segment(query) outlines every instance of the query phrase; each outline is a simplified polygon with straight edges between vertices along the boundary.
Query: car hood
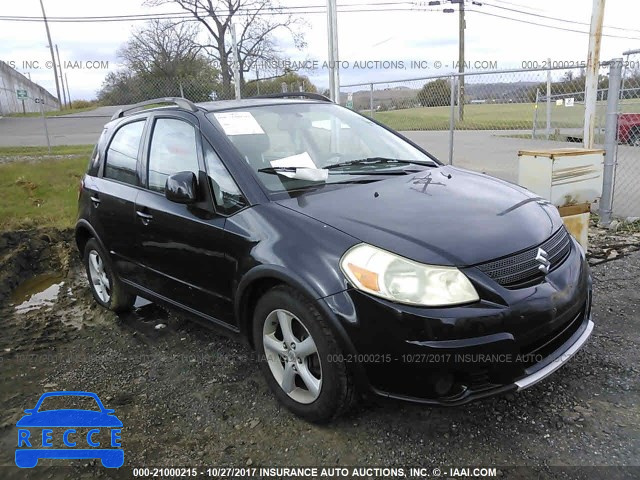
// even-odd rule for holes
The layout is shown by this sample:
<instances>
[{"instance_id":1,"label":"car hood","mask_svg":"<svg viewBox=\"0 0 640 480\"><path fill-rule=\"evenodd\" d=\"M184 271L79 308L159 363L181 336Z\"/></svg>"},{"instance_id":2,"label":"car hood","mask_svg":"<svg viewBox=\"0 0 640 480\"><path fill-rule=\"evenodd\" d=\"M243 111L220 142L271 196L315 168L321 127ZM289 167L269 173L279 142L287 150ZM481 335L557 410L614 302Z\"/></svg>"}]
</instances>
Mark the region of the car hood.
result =
<instances>
[{"instance_id":1,"label":"car hood","mask_svg":"<svg viewBox=\"0 0 640 480\"><path fill-rule=\"evenodd\" d=\"M346 187L331 186L290 199L277 201L281 205L304 214L336 228L362 241L426 264L469 266L508 255L541 243L560 227L562 221L555 207L539 197L516 185L483 174L446 166L424 170L418 173L365 184L350 185Z\"/></svg>"},{"instance_id":2,"label":"car hood","mask_svg":"<svg viewBox=\"0 0 640 480\"><path fill-rule=\"evenodd\" d=\"M55 410L39 412L23 416L17 423L17 427L122 427L122 423L116 416L96 411L71 409L65 410Z\"/></svg>"}]
</instances>

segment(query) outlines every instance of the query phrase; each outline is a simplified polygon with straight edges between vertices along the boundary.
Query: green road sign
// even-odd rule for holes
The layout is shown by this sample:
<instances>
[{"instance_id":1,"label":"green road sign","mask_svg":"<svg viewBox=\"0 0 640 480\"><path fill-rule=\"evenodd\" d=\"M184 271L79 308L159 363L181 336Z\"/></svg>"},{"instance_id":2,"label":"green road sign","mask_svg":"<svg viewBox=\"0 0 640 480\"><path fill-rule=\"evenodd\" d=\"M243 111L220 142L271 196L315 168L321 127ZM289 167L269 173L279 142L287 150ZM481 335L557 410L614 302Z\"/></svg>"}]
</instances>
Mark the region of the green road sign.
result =
<instances>
[{"instance_id":1,"label":"green road sign","mask_svg":"<svg viewBox=\"0 0 640 480\"><path fill-rule=\"evenodd\" d=\"M346 103L346 107L352 109L353 109L353 93L348 93L348 98Z\"/></svg>"},{"instance_id":2,"label":"green road sign","mask_svg":"<svg viewBox=\"0 0 640 480\"><path fill-rule=\"evenodd\" d=\"M19 99L26 99L28 98L28 94L27 90L23 89L17 89L16 91L18 100Z\"/></svg>"}]
</instances>

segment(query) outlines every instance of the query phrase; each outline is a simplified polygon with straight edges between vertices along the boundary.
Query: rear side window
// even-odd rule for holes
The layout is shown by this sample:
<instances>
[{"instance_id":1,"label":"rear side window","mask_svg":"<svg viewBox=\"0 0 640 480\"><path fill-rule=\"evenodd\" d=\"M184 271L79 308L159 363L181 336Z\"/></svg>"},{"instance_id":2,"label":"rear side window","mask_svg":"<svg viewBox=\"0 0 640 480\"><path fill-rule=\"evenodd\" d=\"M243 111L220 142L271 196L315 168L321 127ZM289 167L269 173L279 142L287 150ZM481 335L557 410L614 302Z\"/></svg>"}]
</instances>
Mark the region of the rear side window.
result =
<instances>
[{"instance_id":1,"label":"rear side window","mask_svg":"<svg viewBox=\"0 0 640 480\"><path fill-rule=\"evenodd\" d=\"M142 120L124 125L117 131L112 140L107 151L106 161L105 166L104 177L109 178L133 185L138 185L137 170L137 157L145 122L146 121Z\"/></svg>"},{"instance_id":2,"label":"rear side window","mask_svg":"<svg viewBox=\"0 0 640 480\"><path fill-rule=\"evenodd\" d=\"M158 192L164 193L167 178L176 173L184 171L191 171L197 175L199 170L197 153L196 130L192 125L184 121L175 119L162 118L155 121L149 157L148 176L148 189Z\"/></svg>"},{"instance_id":3,"label":"rear side window","mask_svg":"<svg viewBox=\"0 0 640 480\"><path fill-rule=\"evenodd\" d=\"M96 176L99 170L100 164L101 164L100 160L101 156L99 152L104 151L104 145L108 138L107 133L106 127L102 132L99 138L98 142L95 146L89 161L89 163L87 171L89 175Z\"/></svg>"}]
</instances>

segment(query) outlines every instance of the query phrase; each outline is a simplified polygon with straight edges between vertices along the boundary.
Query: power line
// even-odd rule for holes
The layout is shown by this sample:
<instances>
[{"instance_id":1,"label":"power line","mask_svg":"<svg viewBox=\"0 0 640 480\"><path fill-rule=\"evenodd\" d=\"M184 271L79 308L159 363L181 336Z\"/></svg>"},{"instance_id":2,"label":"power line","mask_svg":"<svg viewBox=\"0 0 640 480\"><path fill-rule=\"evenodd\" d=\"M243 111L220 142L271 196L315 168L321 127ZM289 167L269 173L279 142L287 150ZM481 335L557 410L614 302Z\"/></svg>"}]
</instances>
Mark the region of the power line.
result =
<instances>
[{"instance_id":1,"label":"power line","mask_svg":"<svg viewBox=\"0 0 640 480\"><path fill-rule=\"evenodd\" d=\"M511 2L502 0L492 0L498 3L514 6L536 11L542 11L542 9L536 8L529 6L521 4Z\"/></svg>"},{"instance_id":2,"label":"power line","mask_svg":"<svg viewBox=\"0 0 640 480\"><path fill-rule=\"evenodd\" d=\"M103 16L47 17L48 22L63 23L81 23L126 22L157 20L174 20L197 21L192 14L184 12L170 12L172 13L138 14ZM415 9L416 2L404 1L397 2L359 3L343 4L338 6L338 12L343 13L405 12L425 11L440 12L442 10L423 8ZM270 16L295 14L302 15L326 14L326 5L308 5L306 6L270 7L259 9L240 9L235 15L242 16ZM482 15L563 31L585 34L589 32L530 21L482 11L475 9L468 9L469 12L477 13ZM518 10L480 2L476 2L490 7L503 9L547 19L583 25L587 24ZM0 21L27 22L43 22L43 17L35 16L0 16ZM603 33L607 37L636 40L640 40L640 37L623 36ZM640 30L627 29L619 27L606 27L620 30L640 32ZM372 7L378 5L382 8L355 8L362 6ZM443 0L443 3L459 3L449 0ZM399 8L402 4L411 8Z\"/></svg>"},{"instance_id":3,"label":"power line","mask_svg":"<svg viewBox=\"0 0 640 480\"><path fill-rule=\"evenodd\" d=\"M131 21L161 19L176 19L193 18L192 13L180 12L165 13L114 15L92 16L68 16L48 17L48 21L63 22L92 22L121 21ZM339 5L339 11L346 13L405 11L412 11L413 1L404 1L393 1L369 3L350 3ZM288 15L293 13L298 14L313 14L326 13L326 5L307 5L303 6L274 7L254 8L241 8L237 11L236 15ZM24 16L15 15L11 16L0 16L0 21L31 21L36 22L44 20L39 16ZM228 12L223 12L219 16L227 16ZM397 8L403 5L411 8ZM355 8L357 7L370 7L368 8ZM383 7L381 8L370 8L372 7Z\"/></svg>"},{"instance_id":4,"label":"power line","mask_svg":"<svg viewBox=\"0 0 640 480\"><path fill-rule=\"evenodd\" d=\"M488 6L494 8L500 9L540 18L553 20L555 21L574 24L588 26L590 26L590 23L564 19L540 14L528 12L523 11L511 8L498 5L494 5L486 2L482 2L482 6ZM604 25L604 28L606 28L625 31L640 32L640 30L628 28L609 26Z\"/></svg>"},{"instance_id":5,"label":"power line","mask_svg":"<svg viewBox=\"0 0 640 480\"><path fill-rule=\"evenodd\" d=\"M483 15L499 18L522 23L558 30L577 33L585 34L589 35L589 32L562 27L539 23L496 14L473 9L468 10L466 11L477 13ZM606 37L615 38L636 40L640 40L640 37L623 36L603 33L602 36Z\"/></svg>"},{"instance_id":6,"label":"power line","mask_svg":"<svg viewBox=\"0 0 640 480\"><path fill-rule=\"evenodd\" d=\"M83 17L61 17L47 18L50 23L90 23L113 22L132 21L165 20L187 20L191 19L197 21L193 15L189 14L177 13L178 14L164 15L132 16ZM309 11L289 12L285 11L277 12L266 12L262 13L249 11L239 11L234 15L241 16L267 16L288 15L293 14L297 15L318 14L326 14L326 10L307 10ZM357 13L380 12L411 12L416 10L410 8L403 8L361 9L345 10L338 8L339 13ZM40 17L16 17L0 16L0 21L27 22L41 22L44 20ZM441 10L430 10L439 12Z\"/></svg>"},{"instance_id":7,"label":"power line","mask_svg":"<svg viewBox=\"0 0 640 480\"><path fill-rule=\"evenodd\" d=\"M550 16L519 10L489 3L480 0L471 2L474 6L481 7L486 6L526 15L534 16L539 18L572 24L586 26L590 26L590 23L587 23ZM579 33L589 33L583 31L570 29L546 24L541 24L527 21L516 18L498 15L499 14L491 14L487 12L481 12L478 10L474 10L475 12L493 16L514 21L551 28ZM467 3L471 0L442 0L440 1L426 1L416 2L416 4L441 5L448 3L455 5L459 5L463 2ZM604 27L617 30L636 32L640 33L640 30L620 27L608 26ZM625 37L607 34L602 35L615 38L635 39L635 37ZM445 13L450 13L454 10L451 9ZM493 1L500 1L498 0L490 0Z\"/></svg>"}]
</instances>

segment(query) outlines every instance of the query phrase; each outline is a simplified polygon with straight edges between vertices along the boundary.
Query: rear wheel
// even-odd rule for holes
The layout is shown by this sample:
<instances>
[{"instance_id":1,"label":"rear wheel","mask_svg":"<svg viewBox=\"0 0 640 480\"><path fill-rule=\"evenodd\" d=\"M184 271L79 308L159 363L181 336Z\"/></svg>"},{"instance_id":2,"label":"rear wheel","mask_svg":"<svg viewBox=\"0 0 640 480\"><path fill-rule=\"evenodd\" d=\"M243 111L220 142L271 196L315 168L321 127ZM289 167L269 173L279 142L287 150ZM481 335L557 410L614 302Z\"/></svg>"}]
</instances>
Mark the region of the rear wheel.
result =
<instances>
[{"instance_id":1,"label":"rear wheel","mask_svg":"<svg viewBox=\"0 0 640 480\"><path fill-rule=\"evenodd\" d=\"M326 422L345 412L353 404L355 393L352 379L335 338L327 323L312 302L295 289L285 286L279 286L270 290L259 300L254 313L253 334L255 347L260 359L260 367L271 389L279 401L294 413L310 421L321 423Z\"/></svg>"},{"instance_id":2,"label":"rear wheel","mask_svg":"<svg viewBox=\"0 0 640 480\"><path fill-rule=\"evenodd\" d=\"M108 257L95 239L91 238L86 244L84 254L84 263L93 296L98 303L104 307L116 312L124 312L130 310L135 302L136 296L127 291L120 280L115 273Z\"/></svg>"}]
</instances>

